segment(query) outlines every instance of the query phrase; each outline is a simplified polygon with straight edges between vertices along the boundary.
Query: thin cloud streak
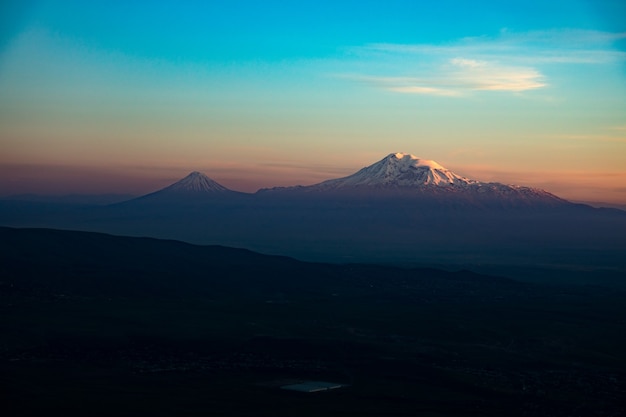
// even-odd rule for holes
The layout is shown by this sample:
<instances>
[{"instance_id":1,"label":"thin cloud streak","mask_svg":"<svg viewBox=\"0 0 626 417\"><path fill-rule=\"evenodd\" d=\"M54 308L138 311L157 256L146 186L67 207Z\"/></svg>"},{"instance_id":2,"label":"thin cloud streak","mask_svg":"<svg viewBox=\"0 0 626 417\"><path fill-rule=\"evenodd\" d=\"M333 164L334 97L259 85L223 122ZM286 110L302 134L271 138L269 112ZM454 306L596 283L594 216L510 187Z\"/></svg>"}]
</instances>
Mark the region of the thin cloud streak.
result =
<instances>
[{"instance_id":1,"label":"thin cloud streak","mask_svg":"<svg viewBox=\"0 0 626 417\"><path fill-rule=\"evenodd\" d=\"M454 58L449 63L461 70L450 72L450 77L470 89L475 90L507 91L518 92L540 88L547 85L543 82L544 77L540 72L532 68L508 66L503 66L496 63L460 58Z\"/></svg>"},{"instance_id":2,"label":"thin cloud streak","mask_svg":"<svg viewBox=\"0 0 626 417\"><path fill-rule=\"evenodd\" d=\"M626 33L615 33L580 30L559 30L518 33L502 30L498 36L465 38L451 43L438 45L428 44L399 44L379 43L351 49L352 53L377 75L358 74L346 77L359 81L365 81L389 91L399 93L454 97L466 96L473 92L485 91L518 93L548 87L547 77L539 67L543 65L560 64L564 65L585 64L599 65L626 61L626 53L612 48L611 43L626 38Z\"/></svg>"},{"instance_id":3,"label":"thin cloud streak","mask_svg":"<svg viewBox=\"0 0 626 417\"><path fill-rule=\"evenodd\" d=\"M457 97L462 96L461 92L439 88L419 86L413 85L408 86L398 86L386 87L387 90L400 93L413 94L421 94L438 96Z\"/></svg>"},{"instance_id":4,"label":"thin cloud streak","mask_svg":"<svg viewBox=\"0 0 626 417\"><path fill-rule=\"evenodd\" d=\"M541 88L546 86L543 74L532 68L505 66L485 61L479 61L457 57L450 60L439 68L437 72L437 77L430 77L426 75L422 77L377 77L373 76L367 77L356 75L345 77L369 83L389 91L408 94L418 94L451 97L460 97L472 91L492 91L519 92Z\"/></svg>"},{"instance_id":5,"label":"thin cloud streak","mask_svg":"<svg viewBox=\"0 0 626 417\"><path fill-rule=\"evenodd\" d=\"M498 36L487 36L463 38L455 42L439 45L374 43L358 48L363 54L378 53L397 55L414 55L453 56L457 55L472 56L478 59L493 60L501 60L505 59L510 62L523 63L579 63L600 64L626 60L626 53L612 48L612 43L626 38L626 32L621 33L581 30L552 30L518 33L502 30Z\"/></svg>"}]
</instances>

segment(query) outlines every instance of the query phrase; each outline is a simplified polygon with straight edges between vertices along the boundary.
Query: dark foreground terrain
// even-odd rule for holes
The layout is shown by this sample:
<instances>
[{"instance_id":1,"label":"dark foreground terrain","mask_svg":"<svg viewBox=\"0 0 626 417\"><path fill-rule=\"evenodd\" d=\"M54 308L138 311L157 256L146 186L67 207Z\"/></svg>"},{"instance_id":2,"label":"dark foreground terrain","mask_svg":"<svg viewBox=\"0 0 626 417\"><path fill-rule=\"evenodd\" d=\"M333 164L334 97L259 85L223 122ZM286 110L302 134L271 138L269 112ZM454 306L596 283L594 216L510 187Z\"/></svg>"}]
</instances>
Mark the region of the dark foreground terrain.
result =
<instances>
[{"instance_id":1,"label":"dark foreground terrain","mask_svg":"<svg viewBox=\"0 0 626 417\"><path fill-rule=\"evenodd\" d=\"M53 230L0 228L0 387L3 415L78 416L144 415L159 416L623 416L626 394L626 293L620 289L597 285L537 284L471 273L358 265L315 264L223 247L195 246L179 242ZM329 392L303 393L280 390L282 384L304 380L330 381L349 385Z\"/></svg>"}]
</instances>

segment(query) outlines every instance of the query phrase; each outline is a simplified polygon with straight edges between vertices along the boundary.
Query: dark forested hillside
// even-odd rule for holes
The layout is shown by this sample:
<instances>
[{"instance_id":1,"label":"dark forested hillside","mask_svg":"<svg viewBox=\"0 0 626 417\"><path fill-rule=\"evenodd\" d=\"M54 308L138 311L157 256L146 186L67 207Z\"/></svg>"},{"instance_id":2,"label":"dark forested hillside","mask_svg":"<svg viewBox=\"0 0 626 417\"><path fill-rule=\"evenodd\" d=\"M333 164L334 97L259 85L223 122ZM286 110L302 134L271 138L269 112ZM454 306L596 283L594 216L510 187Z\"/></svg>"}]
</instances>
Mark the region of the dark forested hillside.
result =
<instances>
[{"instance_id":1,"label":"dark forested hillside","mask_svg":"<svg viewBox=\"0 0 626 417\"><path fill-rule=\"evenodd\" d=\"M55 230L0 228L0 330L3 334L0 355L0 386L9 415L148 415L287 416L291 415L452 416L617 416L622 411L626 382L626 293L597 286L537 285L471 273L353 264L340 265L307 263L284 257L265 256L245 250L214 246L195 246L179 242ZM278 388L286 383L305 380L326 381L347 385L331 392L295 393Z\"/></svg>"}]
</instances>

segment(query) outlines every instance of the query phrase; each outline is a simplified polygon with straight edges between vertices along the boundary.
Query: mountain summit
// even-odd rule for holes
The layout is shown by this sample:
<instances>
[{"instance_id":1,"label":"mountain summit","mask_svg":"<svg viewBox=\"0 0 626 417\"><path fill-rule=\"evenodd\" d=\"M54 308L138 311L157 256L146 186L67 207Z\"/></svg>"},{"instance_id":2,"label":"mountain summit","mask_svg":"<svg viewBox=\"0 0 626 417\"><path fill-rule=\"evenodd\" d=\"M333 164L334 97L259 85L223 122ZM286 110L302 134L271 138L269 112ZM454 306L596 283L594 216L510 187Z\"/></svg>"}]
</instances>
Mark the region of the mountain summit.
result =
<instances>
[{"instance_id":1,"label":"mountain summit","mask_svg":"<svg viewBox=\"0 0 626 417\"><path fill-rule=\"evenodd\" d=\"M364 186L385 187L444 186L474 184L478 182L453 173L436 162L431 160L421 159L413 155L404 153L392 153L374 164L363 168L354 174L343 178L328 180L317 185L322 188L333 189L348 187L360 187Z\"/></svg>"},{"instance_id":2,"label":"mountain summit","mask_svg":"<svg viewBox=\"0 0 626 417\"><path fill-rule=\"evenodd\" d=\"M197 171L195 171L173 184L161 190L162 192L183 193L205 193L231 191L229 189L216 182L206 175Z\"/></svg>"},{"instance_id":3,"label":"mountain summit","mask_svg":"<svg viewBox=\"0 0 626 417\"><path fill-rule=\"evenodd\" d=\"M225 198L241 194L225 187L204 174L200 172L195 171L180 180L162 189L131 201L149 202L150 201L172 203L176 204L181 203L191 203L216 200L214 198Z\"/></svg>"}]
</instances>

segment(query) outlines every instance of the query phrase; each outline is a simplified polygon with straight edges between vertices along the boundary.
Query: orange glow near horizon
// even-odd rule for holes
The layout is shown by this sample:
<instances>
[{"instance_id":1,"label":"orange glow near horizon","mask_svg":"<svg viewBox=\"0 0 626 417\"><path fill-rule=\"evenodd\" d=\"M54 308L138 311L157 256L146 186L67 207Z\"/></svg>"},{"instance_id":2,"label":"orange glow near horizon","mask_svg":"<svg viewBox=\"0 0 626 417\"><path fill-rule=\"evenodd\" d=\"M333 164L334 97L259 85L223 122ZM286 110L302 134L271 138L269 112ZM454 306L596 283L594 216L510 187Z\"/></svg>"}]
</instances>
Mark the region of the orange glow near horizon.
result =
<instances>
[{"instance_id":1,"label":"orange glow near horizon","mask_svg":"<svg viewBox=\"0 0 626 417\"><path fill-rule=\"evenodd\" d=\"M163 188L179 180L194 170L201 171L219 183L235 191L252 193L262 188L315 184L325 180L350 175L363 166L327 168L317 171L312 167L274 164L270 166L240 166L229 163L221 166L189 169L182 168L114 167L71 166L53 165L20 165L16 164L0 166L0 173L6 184L0 197L21 194L61 195L78 194L116 194L143 195ZM543 189L567 200L609 203L626 206L626 188L614 185L626 183L626 172L604 172L574 171L556 172L552 171L538 172L503 171L481 167L468 166L450 170L457 174L481 181L520 185Z\"/></svg>"}]
</instances>

